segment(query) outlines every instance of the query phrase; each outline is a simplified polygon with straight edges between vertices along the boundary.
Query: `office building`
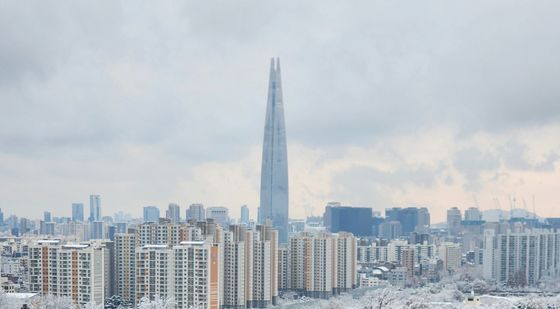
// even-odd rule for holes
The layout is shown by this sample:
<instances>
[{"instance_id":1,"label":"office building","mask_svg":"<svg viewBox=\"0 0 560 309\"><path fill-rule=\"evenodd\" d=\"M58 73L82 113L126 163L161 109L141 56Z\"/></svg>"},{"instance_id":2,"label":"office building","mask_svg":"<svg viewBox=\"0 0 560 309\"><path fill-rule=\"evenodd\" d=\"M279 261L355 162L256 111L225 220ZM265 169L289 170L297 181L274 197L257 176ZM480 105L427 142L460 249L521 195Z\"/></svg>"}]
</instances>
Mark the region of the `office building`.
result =
<instances>
[{"instance_id":1,"label":"office building","mask_svg":"<svg viewBox=\"0 0 560 309\"><path fill-rule=\"evenodd\" d=\"M340 203L329 203L325 209L323 220L327 231L334 233L343 232L349 232L357 236L369 236L372 234L373 218L371 208L359 207L341 206Z\"/></svg>"},{"instance_id":2,"label":"office building","mask_svg":"<svg viewBox=\"0 0 560 309\"><path fill-rule=\"evenodd\" d=\"M170 203L166 212L166 218L171 220L172 223L177 223L181 221L180 214L180 207L178 204Z\"/></svg>"},{"instance_id":3,"label":"office building","mask_svg":"<svg viewBox=\"0 0 560 309\"><path fill-rule=\"evenodd\" d=\"M450 236L451 235L455 236L459 234L461 230L461 221L462 217L461 212L457 207L453 207L447 210L447 225Z\"/></svg>"},{"instance_id":4,"label":"office building","mask_svg":"<svg viewBox=\"0 0 560 309\"><path fill-rule=\"evenodd\" d=\"M90 195L90 215L89 220L90 222L99 221L101 220L101 205L100 196L98 195Z\"/></svg>"},{"instance_id":5,"label":"office building","mask_svg":"<svg viewBox=\"0 0 560 309\"><path fill-rule=\"evenodd\" d=\"M160 217L160 212L158 207L154 206L147 206L143 208L143 222L158 222Z\"/></svg>"},{"instance_id":6,"label":"office building","mask_svg":"<svg viewBox=\"0 0 560 309\"><path fill-rule=\"evenodd\" d=\"M46 222L52 222L52 220L51 213L48 211L44 211L43 216L43 221Z\"/></svg>"},{"instance_id":7,"label":"office building","mask_svg":"<svg viewBox=\"0 0 560 309\"><path fill-rule=\"evenodd\" d=\"M227 228L230 222L229 214L229 210L225 207L209 207L206 211L206 218L213 219L216 223L220 224L223 228Z\"/></svg>"},{"instance_id":8,"label":"office building","mask_svg":"<svg viewBox=\"0 0 560 309\"><path fill-rule=\"evenodd\" d=\"M205 209L203 205L204 204L191 204L187 210L186 214L187 220L191 220L202 221L206 219Z\"/></svg>"},{"instance_id":9,"label":"office building","mask_svg":"<svg viewBox=\"0 0 560 309\"><path fill-rule=\"evenodd\" d=\"M482 219L482 214L479 209L474 207L471 207L466 210L465 211L464 216L464 220L467 221L481 221Z\"/></svg>"},{"instance_id":10,"label":"office building","mask_svg":"<svg viewBox=\"0 0 560 309\"><path fill-rule=\"evenodd\" d=\"M261 172L260 205L258 212L258 221L261 225L268 219L272 220L273 227L278 230L280 243L286 243L288 235L289 202L287 148L281 80L281 72L279 59L272 59L271 63L268 94L263 144Z\"/></svg>"},{"instance_id":11,"label":"office building","mask_svg":"<svg viewBox=\"0 0 560 309\"><path fill-rule=\"evenodd\" d=\"M249 214L249 209L246 204L241 206L240 215L240 223L245 224L249 224L250 217Z\"/></svg>"},{"instance_id":12,"label":"office building","mask_svg":"<svg viewBox=\"0 0 560 309\"><path fill-rule=\"evenodd\" d=\"M402 235L407 236L413 232L422 232L427 231L430 225L430 215L428 210L424 207L420 208L415 207L411 207L403 208L395 207L386 209L386 222L397 221L401 223Z\"/></svg>"},{"instance_id":13,"label":"office building","mask_svg":"<svg viewBox=\"0 0 560 309\"><path fill-rule=\"evenodd\" d=\"M91 231L90 238L91 239L106 239L107 237L107 231L105 222L101 221L95 221L91 223L90 224Z\"/></svg>"},{"instance_id":14,"label":"office building","mask_svg":"<svg viewBox=\"0 0 560 309\"><path fill-rule=\"evenodd\" d=\"M83 222L84 220L84 207L83 203L73 203L72 206L72 220L78 222Z\"/></svg>"}]
</instances>

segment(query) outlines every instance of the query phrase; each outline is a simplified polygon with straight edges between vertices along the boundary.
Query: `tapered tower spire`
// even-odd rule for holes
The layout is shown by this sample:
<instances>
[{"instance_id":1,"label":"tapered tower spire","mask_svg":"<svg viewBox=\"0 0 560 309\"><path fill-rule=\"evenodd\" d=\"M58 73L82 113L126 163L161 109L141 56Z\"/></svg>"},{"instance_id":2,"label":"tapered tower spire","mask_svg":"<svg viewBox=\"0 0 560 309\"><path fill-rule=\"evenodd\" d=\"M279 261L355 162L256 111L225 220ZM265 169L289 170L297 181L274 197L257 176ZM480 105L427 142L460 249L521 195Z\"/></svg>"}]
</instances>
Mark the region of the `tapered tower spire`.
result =
<instances>
[{"instance_id":1,"label":"tapered tower spire","mask_svg":"<svg viewBox=\"0 0 560 309\"><path fill-rule=\"evenodd\" d=\"M272 219L273 227L279 230L279 243L286 243L288 227L289 207L287 148L284 115L279 59L272 58L271 63L264 135L261 174L261 183L259 216L259 223L263 223L268 219Z\"/></svg>"}]
</instances>

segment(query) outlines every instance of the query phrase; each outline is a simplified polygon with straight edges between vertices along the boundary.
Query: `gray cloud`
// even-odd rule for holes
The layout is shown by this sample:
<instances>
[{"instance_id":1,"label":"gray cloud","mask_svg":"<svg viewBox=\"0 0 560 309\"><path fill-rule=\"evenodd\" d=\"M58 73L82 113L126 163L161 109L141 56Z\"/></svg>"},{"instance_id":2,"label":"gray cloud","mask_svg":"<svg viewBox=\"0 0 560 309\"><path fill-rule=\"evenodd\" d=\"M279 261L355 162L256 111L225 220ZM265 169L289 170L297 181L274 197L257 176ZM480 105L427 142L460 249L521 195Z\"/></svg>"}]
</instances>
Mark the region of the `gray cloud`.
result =
<instances>
[{"instance_id":1,"label":"gray cloud","mask_svg":"<svg viewBox=\"0 0 560 309\"><path fill-rule=\"evenodd\" d=\"M560 64L556 59L560 49L557 38L559 2L551 1L532 3L517 1L471 1L460 3L388 2L368 1L348 3L324 1L277 3L247 1L204 3L98 3L94 6L67 1L46 4L38 1L32 4L8 2L0 6L0 155L41 162L46 166L59 159L87 164L94 175L100 164L112 164L136 155L129 149L155 149L161 153L162 170L174 170L168 164L182 165L181 173L188 174L191 167L202 162L237 160L247 155L248 148L261 142L264 121L268 60L272 55L282 58L288 141L327 150L335 157L338 147L366 146L435 127L442 127L457 134L459 140L478 132L505 132L557 123L560 118ZM479 174L494 169L501 159L510 168L551 171L559 155L553 151L540 162L527 162L525 146L511 145L501 149L500 156L466 149L448 160L466 177L468 189L480 189ZM441 172L407 166L394 175L368 171L360 177L399 187L403 182L429 188ZM122 178L136 176L131 169L122 172ZM445 183L451 184L456 180L446 173ZM49 172L38 163L37 170Z\"/></svg>"},{"instance_id":2,"label":"gray cloud","mask_svg":"<svg viewBox=\"0 0 560 309\"><path fill-rule=\"evenodd\" d=\"M466 190L475 191L479 191L483 186L480 177L483 172L495 170L499 168L500 164L499 158L492 153L484 152L474 148L466 148L468 149L463 149L457 152L453 160L454 167L464 176L466 181L464 185Z\"/></svg>"}]
</instances>

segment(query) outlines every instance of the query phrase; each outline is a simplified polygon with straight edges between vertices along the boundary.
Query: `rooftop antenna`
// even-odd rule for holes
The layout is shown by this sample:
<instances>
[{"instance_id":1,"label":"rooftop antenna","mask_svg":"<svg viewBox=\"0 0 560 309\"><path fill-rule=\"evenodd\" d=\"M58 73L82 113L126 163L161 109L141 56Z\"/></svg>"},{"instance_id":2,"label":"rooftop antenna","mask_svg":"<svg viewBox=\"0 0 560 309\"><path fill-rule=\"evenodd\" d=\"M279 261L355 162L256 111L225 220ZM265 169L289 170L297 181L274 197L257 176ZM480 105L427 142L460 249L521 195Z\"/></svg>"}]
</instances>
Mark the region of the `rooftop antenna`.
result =
<instances>
[{"instance_id":1,"label":"rooftop antenna","mask_svg":"<svg viewBox=\"0 0 560 309\"><path fill-rule=\"evenodd\" d=\"M479 205L476 195L473 194L472 196L474 201L474 203L477 209L478 207L479 209Z\"/></svg>"},{"instance_id":2,"label":"rooftop antenna","mask_svg":"<svg viewBox=\"0 0 560 309\"><path fill-rule=\"evenodd\" d=\"M503 213L499 199L496 197L494 197L494 202L496 206L499 210L499 219L502 220L503 218Z\"/></svg>"},{"instance_id":3,"label":"rooftop antenna","mask_svg":"<svg viewBox=\"0 0 560 309\"><path fill-rule=\"evenodd\" d=\"M532 198L533 214L533 219L536 219L537 218L535 206L535 196L533 193Z\"/></svg>"},{"instance_id":4,"label":"rooftop antenna","mask_svg":"<svg viewBox=\"0 0 560 309\"><path fill-rule=\"evenodd\" d=\"M529 215L529 213L527 205L525 198L522 199L522 200L524 207L524 208L526 212L526 216L528 217Z\"/></svg>"},{"instance_id":5,"label":"rooftop antenna","mask_svg":"<svg viewBox=\"0 0 560 309\"><path fill-rule=\"evenodd\" d=\"M494 203L496 208L497 206L497 209L501 210L501 205L498 198L496 197L494 197Z\"/></svg>"}]
</instances>

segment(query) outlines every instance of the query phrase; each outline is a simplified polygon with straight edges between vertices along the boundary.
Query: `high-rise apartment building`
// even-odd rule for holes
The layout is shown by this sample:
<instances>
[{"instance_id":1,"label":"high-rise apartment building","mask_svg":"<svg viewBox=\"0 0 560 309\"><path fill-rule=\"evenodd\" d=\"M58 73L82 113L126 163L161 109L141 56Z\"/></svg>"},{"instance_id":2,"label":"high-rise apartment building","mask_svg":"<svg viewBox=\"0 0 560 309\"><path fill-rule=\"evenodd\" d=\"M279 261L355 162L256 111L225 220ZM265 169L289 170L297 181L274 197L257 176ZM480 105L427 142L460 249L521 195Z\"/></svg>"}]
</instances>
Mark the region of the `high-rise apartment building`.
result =
<instances>
[{"instance_id":1,"label":"high-rise apartment building","mask_svg":"<svg viewBox=\"0 0 560 309\"><path fill-rule=\"evenodd\" d=\"M101 203L100 196L98 195L90 195L90 213L89 220L90 222L99 221L101 220Z\"/></svg>"},{"instance_id":2,"label":"high-rise apartment building","mask_svg":"<svg viewBox=\"0 0 560 309\"><path fill-rule=\"evenodd\" d=\"M354 288L357 284L356 269L356 257L357 245L355 237L349 233L330 234L320 232L318 233L301 233L298 235L291 236L288 248L289 252L290 281L290 288L300 292L311 297L320 298L328 298L334 294Z\"/></svg>"},{"instance_id":3,"label":"high-rise apartment building","mask_svg":"<svg viewBox=\"0 0 560 309\"><path fill-rule=\"evenodd\" d=\"M148 245L136 248L136 282L135 293L137 302L144 297L152 299L158 297L174 299L177 308L201 308L218 309L220 305L220 248L209 239L205 241L187 241L175 246L159 245Z\"/></svg>"},{"instance_id":4,"label":"high-rise apartment building","mask_svg":"<svg viewBox=\"0 0 560 309\"><path fill-rule=\"evenodd\" d=\"M177 245L182 241L186 240L186 232L181 231L188 228L186 225L174 224L167 222L147 222L137 226L136 231L136 238L137 246L154 245Z\"/></svg>"},{"instance_id":5,"label":"high-rise apartment building","mask_svg":"<svg viewBox=\"0 0 560 309\"><path fill-rule=\"evenodd\" d=\"M256 226L255 230L250 230L246 233L245 240L245 280L246 300L248 308L265 308L276 304L278 296L278 231L272 227L272 221L266 220L265 224L260 224Z\"/></svg>"},{"instance_id":6,"label":"high-rise apartment building","mask_svg":"<svg viewBox=\"0 0 560 309\"><path fill-rule=\"evenodd\" d=\"M119 295L122 299L131 303L134 303L135 299L135 259L136 239L136 235L132 233L119 233L115 235L115 274L116 278L115 282L116 284L115 291L116 295Z\"/></svg>"},{"instance_id":7,"label":"high-rise apartment building","mask_svg":"<svg viewBox=\"0 0 560 309\"><path fill-rule=\"evenodd\" d=\"M175 275L173 267L173 252L169 245L146 245L135 249L135 286L134 290L136 303L140 302L141 299L145 297L151 300L158 298L168 299L173 297L173 288L175 285Z\"/></svg>"},{"instance_id":8,"label":"high-rise apartment building","mask_svg":"<svg viewBox=\"0 0 560 309\"><path fill-rule=\"evenodd\" d=\"M83 203L73 203L72 206L72 220L78 222L83 222L84 220L84 207Z\"/></svg>"},{"instance_id":9,"label":"high-rise apartment building","mask_svg":"<svg viewBox=\"0 0 560 309\"><path fill-rule=\"evenodd\" d=\"M278 251L278 290L286 290L290 289L290 253L289 249L288 244L280 244Z\"/></svg>"},{"instance_id":10,"label":"high-rise apartment building","mask_svg":"<svg viewBox=\"0 0 560 309\"><path fill-rule=\"evenodd\" d=\"M462 259L462 248L460 244L456 243L451 243L447 242L439 245L438 250L439 257L443 262L443 270L455 271L461 267Z\"/></svg>"},{"instance_id":11,"label":"high-rise apartment building","mask_svg":"<svg viewBox=\"0 0 560 309\"><path fill-rule=\"evenodd\" d=\"M288 235L289 203L288 176L287 148L281 80L281 72L279 59L272 59L271 63L267 104L264 134L261 173L260 206L258 210L258 221L262 224L268 219L272 220L273 227L278 230L280 243L286 243Z\"/></svg>"},{"instance_id":12,"label":"high-rise apartment building","mask_svg":"<svg viewBox=\"0 0 560 309\"><path fill-rule=\"evenodd\" d=\"M401 253L401 259L400 264L407 269L407 277L410 278L414 277L414 273L415 269L414 270L415 264L415 252L414 248L408 248L404 249Z\"/></svg>"},{"instance_id":13,"label":"high-rise apartment building","mask_svg":"<svg viewBox=\"0 0 560 309\"><path fill-rule=\"evenodd\" d=\"M223 255L223 289L222 308L245 308L246 304L245 277L245 263L246 259L245 254L245 239L247 231L243 225L229 225L229 231L224 232Z\"/></svg>"},{"instance_id":14,"label":"high-rise apartment building","mask_svg":"<svg viewBox=\"0 0 560 309\"><path fill-rule=\"evenodd\" d=\"M519 287L527 285L532 286L536 285L542 277L546 276L553 277L560 277L560 233L543 230L529 230L525 232L509 232L501 234L495 234L490 230L486 230L485 234L483 264L483 273L486 278L491 278L501 283Z\"/></svg>"},{"instance_id":15,"label":"high-rise apartment building","mask_svg":"<svg viewBox=\"0 0 560 309\"><path fill-rule=\"evenodd\" d=\"M59 296L70 297L75 303L83 305L90 302L94 302L103 305L106 294L106 285L110 283L110 279L106 277L107 248L99 244L63 244L58 240L41 240L29 247L29 288L31 292Z\"/></svg>"}]
</instances>

